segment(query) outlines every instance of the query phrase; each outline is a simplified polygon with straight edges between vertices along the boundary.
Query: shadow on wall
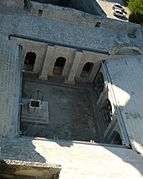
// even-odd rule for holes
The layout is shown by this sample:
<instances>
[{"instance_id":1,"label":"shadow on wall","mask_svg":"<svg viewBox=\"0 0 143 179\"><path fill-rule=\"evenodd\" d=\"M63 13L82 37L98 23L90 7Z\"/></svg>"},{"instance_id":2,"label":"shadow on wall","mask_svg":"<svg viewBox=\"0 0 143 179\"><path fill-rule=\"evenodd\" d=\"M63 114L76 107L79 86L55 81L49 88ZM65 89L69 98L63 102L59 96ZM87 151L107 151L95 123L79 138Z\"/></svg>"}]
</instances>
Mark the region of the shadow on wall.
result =
<instances>
[{"instance_id":1,"label":"shadow on wall","mask_svg":"<svg viewBox=\"0 0 143 179\"><path fill-rule=\"evenodd\" d=\"M0 178L19 178L24 179L33 177L37 177L40 179L52 179L50 178L58 179L61 169L61 165L55 164L47 163L45 158L39 153L37 152L31 138L25 139L21 138L17 138L17 139L8 141L4 140L1 143L1 151L0 170Z\"/></svg>"},{"instance_id":2,"label":"shadow on wall","mask_svg":"<svg viewBox=\"0 0 143 179\"><path fill-rule=\"evenodd\" d=\"M50 4L59 6L72 8L78 10L91 14L100 16L105 17L106 17L106 15L102 9L99 5L95 0L81 0L83 1L79 0L61 0L63 1L59 0L31 0L33 1L37 1L35 2Z\"/></svg>"},{"instance_id":3,"label":"shadow on wall","mask_svg":"<svg viewBox=\"0 0 143 179\"><path fill-rule=\"evenodd\" d=\"M128 164L132 167L132 171L130 171L130 174L133 176L130 178L137 178L135 177L139 176L137 177L141 179L143 176L143 157L136 152L131 149L123 149L122 153L120 148L116 148L116 149L108 147L109 148L105 148L107 149L112 153L119 157L121 160ZM121 167L122 168L118 168L118 172L122 171L120 172L124 173L122 172L123 168ZM125 176L122 178L127 178L129 177L125 177ZM126 150L125 152L123 151Z\"/></svg>"},{"instance_id":4,"label":"shadow on wall","mask_svg":"<svg viewBox=\"0 0 143 179\"><path fill-rule=\"evenodd\" d=\"M84 143L61 141L61 140L53 142L45 141L41 141L33 140L33 145L37 146L36 147L36 151L40 152L41 154L42 155L50 161L57 161L61 164L63 169L61 173L62 176L62 172L69 172L68 169L69 167L71 172L75 168L76 168L75 175L76 177L76 171L78 175L78 171L82 171L83 174L86 170L84 172L84 167L85 165L88 169L89 162L91 167L92 165L94 170L95 171L91 174L96 178L96 171L98 176L99 172L101 174L105 177L111 176L114 172L115 170L116 172L115 177L120 174L123 174L124 178L128 178L128 177L133 175L134 179L137 176L141 176L142 179L143 170L142 166L143 160L137 153L129 149L119 147L111 147L104 145L101 146L87 143L87 145L83 144ZM88 164L83 164L85 160ZM115 164L113 171L112 168L114 164ZM72 177L70 176L69 175L69 179ZM97 171L99 170L99 167L101 171ZM102 156L102 159L99 157ZM71 165L74 163L74 166ZM109 160L110 158L111 156L111 160ZM96 169L96 165L98 166ZM74 175L73 173L72 178ZM89 176L87 177L90 177L90 173ZM49 150L50 148L51 152ZM80 163L81 165L78 164ZM91 170L92 172L92 167ZM109 170L111 169L112 171Z\"/></svg>"},{"instance_id":5,"label":"shadow on wall","mask_svg":"<svg viewBox=\"0 0 143 179\"><path fill-rule=\"evenodd\" d=\"M33 162L37 162L44 163L46 162L45 158L42 157L39 153L35 151L35 147L32 143L32 139L29 138L24 140L23 139L19 137L19 138L14 140L10 140L6 139L1 142L1 158L4 159L15 160L19 160Z\"/></svg>"}]
</instances>

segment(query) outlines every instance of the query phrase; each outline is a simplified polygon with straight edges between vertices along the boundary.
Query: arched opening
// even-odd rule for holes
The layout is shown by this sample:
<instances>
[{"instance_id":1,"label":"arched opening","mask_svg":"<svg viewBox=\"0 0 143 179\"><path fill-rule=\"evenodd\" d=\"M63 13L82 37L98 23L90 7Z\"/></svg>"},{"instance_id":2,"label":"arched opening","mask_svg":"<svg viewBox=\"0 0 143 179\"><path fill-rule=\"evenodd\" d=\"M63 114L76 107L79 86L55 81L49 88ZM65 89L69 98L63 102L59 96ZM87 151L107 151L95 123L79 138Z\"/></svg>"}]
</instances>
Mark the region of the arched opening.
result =
<instances>
[{"instance_id":1,"label":"arched opening","mask_svg":"<svg viewBox=\"0 0 143 179\"><path fill-rule=\"evenodd\" d=\"M141 54L140 50L136 47L120 47L122 48L117 48L113 50L113 54L116 55L140 55Z\"/></svg>"},{"instance_id":2,"label":"arched opening","mask_svg":"<svg viewBox=\"0 0 143 179\"><path fill-rule=\"evenodd\" d=\"M54 76L55 75L62 75L63 71L66 61L67 60L63 57L58 57L56 60L53 71Z\"/></svg>"},{"instance_id":3,"label":"arched opening","mask_svg":"<svg viewBox=\"0 0 143 179\"><path fill-rule=\"evenodd\" d=\"M111 122L112 118L111 120L112 116L112 107L110 102L109 99L106 99L103 107L103 113L105 122L107 125Z\"/></svg>"},{"instance_id":4,"label":"arched opening","mask_svg":"<svg viewBox=\"0 0 143 179\"><path fill-rule=\"evenodd\" d=\"M102 91L103 93L104 87L104 77L102 72L99 72L97 78L97 79L95 83L95 89L97 97L99 97L101 93Z\"/></svg>"},{"instance_id":5,"label":"arched opening","mask_svg":"<svg viewBox=\"0 0 143 179\"><path fill-rule=\"evenodd\" d=\"M28 52L26 55L24 63L24 69L30 71L32 71L33 70L36 58L36 54L33 52Z\"/></svg>"},{"instance_id":6,"label":"arched opening","mask_svg":"<svg viewBox=\"0 0 143 179\"><path fill-rule=\"evenodd\" d=\"M88 78L89 77L94 66L94 64L89 62L85 64L83 68L80 76L86 78Z\"/></svg>"},{"instance_id":7,"label":"arched opening","mask_svg":"<svg viewBox=\"0 0 143 179\"><path fill-rule=\"evenodd\" d=\"M122 140L120 134L116 131L114 131L112 135L112 137L111 141L112 139L111 143L119 145L122 145Z\"/></svg>"}]
</instances>

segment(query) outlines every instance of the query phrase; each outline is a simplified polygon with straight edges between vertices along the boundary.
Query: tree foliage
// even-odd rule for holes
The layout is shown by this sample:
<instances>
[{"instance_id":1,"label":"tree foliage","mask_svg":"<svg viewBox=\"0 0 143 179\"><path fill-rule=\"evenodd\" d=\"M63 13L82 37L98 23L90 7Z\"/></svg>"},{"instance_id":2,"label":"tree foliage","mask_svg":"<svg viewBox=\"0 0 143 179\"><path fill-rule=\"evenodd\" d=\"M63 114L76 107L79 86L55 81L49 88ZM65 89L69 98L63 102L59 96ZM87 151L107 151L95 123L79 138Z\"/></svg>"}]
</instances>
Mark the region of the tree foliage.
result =
<instances>
[{"instance_id":1,"label":"tree foliage","mask_svg":"<svg viewBox=\"0 0 143 179\"><path fill-rule=\"evenodd\" d=\"M129 0L128 2L128 6L131 12L129 19L131 22L140 23L142 24L143 22L143 0Z\"/></svg>"},{"instance_id":2,"label":"tree foliage","mask_svg":"<svg viewBox=\"0 0 143 179\"><path fill-rule=\"evenodd\" d=\"M132 13L137 14L143 14L143 0L129 0L128 5L128 6Z\"/></svg>"}]
</instances>

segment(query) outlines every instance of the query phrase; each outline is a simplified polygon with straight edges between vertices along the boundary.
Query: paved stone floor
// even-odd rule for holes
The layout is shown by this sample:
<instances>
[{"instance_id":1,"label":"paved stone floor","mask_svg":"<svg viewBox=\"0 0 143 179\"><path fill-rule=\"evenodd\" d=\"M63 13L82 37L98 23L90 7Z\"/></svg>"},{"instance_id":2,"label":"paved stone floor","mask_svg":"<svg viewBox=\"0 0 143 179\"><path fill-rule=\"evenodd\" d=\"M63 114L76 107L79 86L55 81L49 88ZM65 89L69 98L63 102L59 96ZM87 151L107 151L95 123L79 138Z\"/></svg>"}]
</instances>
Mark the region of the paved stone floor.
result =
<instances>
[{"instance_id":1,"label":"paved stone floor","mask_svg":"<svg viewBox=\"0 0 143 179\"><path fill-rule=\"evenodd\" d=\"M38 83L34 81L24 81L23 99L24 98L29 98L32 93L37 90L41 91L44 97L44 101L48 101L49 107L49 124L42 124L22 122L22 126L21 124L22 130L24 135L29 136L34 136L50 138L68 139L84 141L97 140L97 131L95 123L95 119L91 98L91 93L90 95L91 90L89 88L77 87L71 88L67 86L58 86L54 84L42 83Z\"/></svg>"}]
</instances>

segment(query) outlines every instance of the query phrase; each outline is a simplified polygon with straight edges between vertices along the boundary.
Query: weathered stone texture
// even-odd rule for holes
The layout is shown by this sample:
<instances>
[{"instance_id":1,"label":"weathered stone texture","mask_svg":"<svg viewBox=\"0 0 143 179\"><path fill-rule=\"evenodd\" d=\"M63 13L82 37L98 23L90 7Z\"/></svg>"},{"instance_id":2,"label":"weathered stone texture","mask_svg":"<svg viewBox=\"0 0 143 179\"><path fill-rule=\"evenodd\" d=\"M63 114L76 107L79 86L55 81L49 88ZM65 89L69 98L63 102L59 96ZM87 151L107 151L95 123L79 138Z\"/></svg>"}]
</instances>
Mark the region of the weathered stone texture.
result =
<instances>
[{"instance_id":1,"label":"weathered stone texture","mask_svg":"<svg viewBox=\"0 0 143 179\"><path fill-rule=\"evenodd\" d=\"M17 178L26 179L24 178L31 179L37 179L35 178L42 179L57 179L59 178L59 174L61 169L61 166L60 165L48 164L41 163L29 162L24 161L10 160L1 160L0 163L0 177L12 178L16 179Z\"/></svg>"},{"instance_id":2,"label":"weathered stone texture","mask_svg":"<svg viewBox=\"0 0 143 179\"><path fill-rule=\"evenodd\" d=\"M15 45L10 42L5 38L1 36L0 37L0 103L1 101L0 108L0 137L3 137L8 135L13 134L14 131L16 127L16 122L15 122L18 118L18 98L19 91L18 93L19 86L16 85L20 84L18 82L20 79L20 74L18 73L20 69L19 68L19 50L18 46Z\"/></svg>"},{"instance_id":3,"label":"weathered stone texture","mask_svg":"<svg viewBox=\"0 0 143 179\"><path fill-rule=\"evenodd\" d=\"M24 5L24 0L1 0L0 2L2 6L11 7L9 8L13 8L16 9L14 8L23 9Z\"/></svg>"},{"instance_id":4,"label":"weathered stone texture","mask_svg":"<svg viewBox=\"0 0 143 179\"><path fill-rule=\"evenodd\" d=\"M75 178L88 179L103 179L114 178L118 179L122 178L126 179L133 178L143 179L143 167L142 169L143 158L134 151L129 149L105 146L101 146L94 144L77 142L71 141L57 140L49 141L44 139L40 140L40 138L36 140L33 138L22 138L14 141L5 142L2 148L2 158L12 159L17 160L24 160L34 162L43 162L55 164L60 164L62 168L60 175L60 179L71 179Z\"/></svg>"}]
</instances>

